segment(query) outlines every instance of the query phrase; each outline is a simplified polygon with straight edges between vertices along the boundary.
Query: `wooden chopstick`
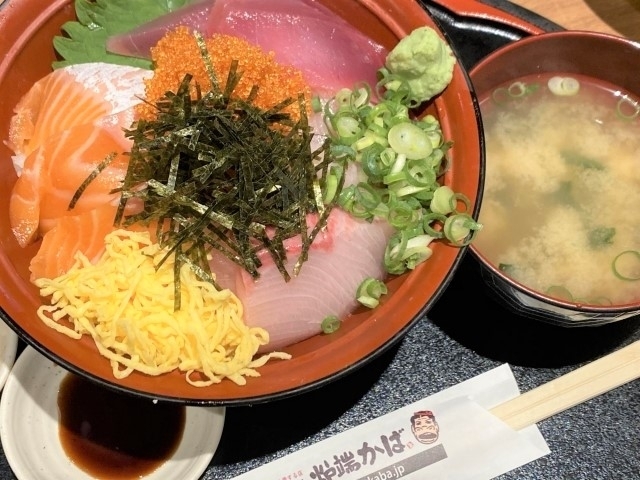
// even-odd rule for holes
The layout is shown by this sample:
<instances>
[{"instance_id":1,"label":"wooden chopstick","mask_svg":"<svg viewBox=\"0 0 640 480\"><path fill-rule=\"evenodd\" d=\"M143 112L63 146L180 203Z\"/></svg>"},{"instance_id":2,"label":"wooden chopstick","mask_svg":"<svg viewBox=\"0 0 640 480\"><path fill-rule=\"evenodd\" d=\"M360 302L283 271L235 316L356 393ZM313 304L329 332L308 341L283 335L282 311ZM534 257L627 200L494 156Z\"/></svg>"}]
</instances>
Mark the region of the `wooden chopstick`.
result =
<instances>
[{"instance_id":1,"label":"wooden chopstick","mask_svg":"<svg viewBox=\"0 0 640 480\"><path fill-rule=\"evenodd\" d=\"M640 377L640 339L631 344L585 365L556 379L541 385L495 407L490 411L516 431L528 426L535 424L558 413Z\"/></svg>"}]
</instances>

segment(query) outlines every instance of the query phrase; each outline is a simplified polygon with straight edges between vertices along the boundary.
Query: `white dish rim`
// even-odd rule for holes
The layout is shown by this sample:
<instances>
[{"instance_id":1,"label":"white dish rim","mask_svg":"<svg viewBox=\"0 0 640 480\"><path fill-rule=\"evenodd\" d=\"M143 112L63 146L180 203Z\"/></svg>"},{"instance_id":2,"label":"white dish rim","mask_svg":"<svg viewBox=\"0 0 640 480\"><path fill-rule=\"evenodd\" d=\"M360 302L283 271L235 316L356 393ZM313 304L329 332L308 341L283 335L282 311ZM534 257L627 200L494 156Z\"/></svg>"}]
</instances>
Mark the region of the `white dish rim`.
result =
<instances>
[{"instance_id":1,"label":"white dish rim","mask_svg":"<svg viewBox=\"0 0 640 480\"><path fill-rule=\"evenodd\" d=\"M0 336L3 340L0 355L0 391L2 391L12 369L16 359L18 344L18 336L9 325L2 321L0 321Z\"/></svg>"},{"instance_id":2,"label":"white dish rim","mask_svg":"<svg viewBox=\"0 0 640 480\"><path fill-rule=\"evenodd\" d=\"M57 395L60 383L65 376L71 373L41 354L30 345L17 358L8 375L0 401L0 440L8 463L18 480L95 480L90 475L76 466L66 454L58 441L57 416ZM186 406L186 422L182 440L171 458L140 480L160 480L168 478L179 478L183 480L198 480L206 470L218 447L222 433L226 412L226 407Z\"/></svg>"}]
</instances>

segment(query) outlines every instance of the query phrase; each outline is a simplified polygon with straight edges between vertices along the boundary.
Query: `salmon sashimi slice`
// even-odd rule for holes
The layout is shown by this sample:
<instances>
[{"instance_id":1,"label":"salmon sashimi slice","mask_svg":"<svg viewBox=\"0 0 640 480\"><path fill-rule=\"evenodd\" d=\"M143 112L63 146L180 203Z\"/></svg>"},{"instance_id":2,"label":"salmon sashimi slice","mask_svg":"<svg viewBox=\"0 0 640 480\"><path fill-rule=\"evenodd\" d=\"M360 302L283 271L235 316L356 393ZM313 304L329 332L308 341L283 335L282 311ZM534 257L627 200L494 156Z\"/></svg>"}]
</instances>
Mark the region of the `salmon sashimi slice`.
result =
<instances>
[{"instance_id":1,"label":"salmon sashimi slice","mask_svg":"<svg viewBox=\"0 0 640 480\"><path fill-rule=\"evenodd\" d=\"M117 202L103 204L93 209L77 215L67 215L60 218L56 225L44 235L39 249L30 262L31 281L41 278L53 279L65 273L74 265L76 252L80 252L89 259L90 263L96 263L105 251L105 236L121 227L115 224L115 220L118 207ZM135 231L150 231L152 240L156 240L156 223L148 227L142 225L135 224L125 228ZM142 204L135 204L129 201L130 207L129 213L133 213L142 208Z\"/></svg>"},{"instance_id":2,"label":"salmon sashimi slice","mask_svg":"<svg viewBox=\"0 0 640 480\"><path fill-rule=\"evenodd\" d=\"M78 215L68 215L61 218L56 226L50 230L44 235L40 248L30 263L31 281L41 278L55 279L69 270L73 266L75 253L80 251L92 262L96 261L104 250L104 237L116 228L114 222L117 206L108 203Z\"/></svg>"},{"instance_id":3,"label":"salmon sashimi slice","mask_svg":"<svg viewBox=\"0 0 640 480\"><path fill-rule=\"evenodd\" d=\"M141 101L144 94L144 79L153 75L150 71L132 67L95 62L70 66L52 72L35 83L21 99L15 108L10 124L7 144L15 154L13 158L15 168L19 175L25 158L53 136L80 124L96 122L106 116L130 110ZM124 116L120 119L130 122L121 126L130 127L131 117Z\"/></svg>"},{"instance_id":4,"label":"salmon sashimi slice","mask_svg":"<svg viewBox=\"0 0 640 480\"><path fill-rule=\"evenodd\" d=\"M121 186L128 166L128 157L125 153L130 149L131 140L127 139L119 126L108 123L106 125L84 124L73 127L49 139L26 158L22 174L15 183L11 194L9 208L10 224L15 237L21 246L26 246L54 227L59 218L88 211L111 201L117 201L118 195L110 191ZM78 197L74 207L70 208L72 201L87 179L95 173L104 160L114 155L113 160L86 187Z\"/></svg>"}]
</instances>

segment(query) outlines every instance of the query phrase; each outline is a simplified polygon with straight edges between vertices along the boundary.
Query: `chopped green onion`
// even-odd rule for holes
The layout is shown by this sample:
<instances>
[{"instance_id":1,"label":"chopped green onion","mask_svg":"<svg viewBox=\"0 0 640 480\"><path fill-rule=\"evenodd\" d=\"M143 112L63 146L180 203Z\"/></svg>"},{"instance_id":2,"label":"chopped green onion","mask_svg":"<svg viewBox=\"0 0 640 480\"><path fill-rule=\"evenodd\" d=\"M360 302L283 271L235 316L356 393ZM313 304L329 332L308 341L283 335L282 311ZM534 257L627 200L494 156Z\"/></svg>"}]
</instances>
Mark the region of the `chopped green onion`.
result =
<instances>
[{"instance_id":1,"label":"chopped green onion","mask_svg":"<svg viewBox=\"0 0 640 480\"><path fill-rule=\"evenodd\" d=\"M340 319L335 315L330 315L325 317L321 323L321 329L323 333L328 334L333 333L339 329L341 325Z\"/></svg>"},{"instance_id":2,"label":"chopped green onion","mask_svg":"<svg viewBox=\"0 0 640 480\"><path fill-rule=\"evenodd\" d=\"M369 219L374 216L374 210L378 209L382 200L381 194L371 185L365 182L360 182L359 184L350 186L343 189L337 203L346 211L357 218Z\"/></svg>"},{"instance_id":3,"label":"chopped green onion","mask_svg":"<svg viewBox=\"0 0 640 480\"><path fill-rule=\"evenodd\" d=\"M640 252L633 250L628 250L622 252L615 257L612 263L612 267L614 275L621 280L632 281L640 280Z\"/></svg>"},{"instance_id":4,"label":"chopped green onion","mask_svg":"<svg viewBox=\"0 0 640 480\"><path fill-rule=\"evenodd\" d=\"M342 88L344 89L339 90L334 97L334 101L338 104L338 110L342 109L342 107L346 107L350 106L353 94L352 90L347 88Z\"/></svg>"},{"instance_id":5,"label":"chopped green onion","mask_svg":"<svg viewBox=\"0 0 640 480\"><path fill-rule=\"evenodd\" d=\"M413 228L402 230L395 233L391 238L385 251L384 263L386 268L389 273L396 274L404 273L407 269L411 270L424 261L431 257L433 252L429 247L430 243L436 238L424 233L422 228L413 227Z\"/></svg>"},{"instance_id":6,"label":"chopped green onion","mask_svg":"<svg viewBox=\"0 0 640 480\"><path fill-rule=\"evenodd\" d=\"M432 212L446 215L455 210L456 198L455 194L451 188L445 185L439 187L434 191L433 198L430 205Z\"/></svg>"},{"instance_id":7,"label":"chopped green onion","mask_svg":"<svg viewBox=\"0 0 640 480\"><path fill-rule=\"evenodd\" d=\"M499 87L492 92L492 99L496 104L503 105L514 99L519 99L533 93L539 89L539 85L535 84L526 84L518 80L507 87Z\"/></svg>"},{"instance_id":8,"label":"chopped green onion","mask_svg":"<svg viewBox=\"0 0 640 480\"><path fill-rule=\"evenodd\" d=\"M509 86L507 90L510 96L513 97L520 97L524 96L527 92L526 84L523 82L518 81L513 83Z\"/></svg>"},{"instance_id":9,"label":"chopped green onion","mask_svg":"<svg viewBox=\"0 0 640 480\"><path fill-rule=\"evenodd\" d=\"M360 124L357 118L347 115L342 115L337 117L335 122L334 127L340 138L342 142L346 144L350 144L357 139L360 135Z\"/></svg>"},{"instance_id":10,"label":"chopped green onion","mask_svg":"<svg viewBox=\"0 0 640 480\"><path fill-rule=\"evenodd\" d=\"M408 122L402 122L391 127L388 133L388 138L389 144L397 153L406 155L407 159L415 160L424 158L431 154L433 148L427 134L416 125Z\"/></svg>"},{"instance_id":11,"label":"chopped green onion","mask_svg":"<svg viewBox=\"0 0 640 480\"><path fill-rule=\"evenodd\" d=\"M507 89L503 87L500 87L495 89L492 93L492 99L495 103L499 105L503 105L507 103L510 99L510 97Z\"/></svg>"},{"instance_id":12,"label":"chopped green onion","mask_svg":"<svg viewBox=\"0 0 640 480\"><path fill-rule=\"evenodd\" d=\"M498 270L502 272L511 277L515 277L517 270L518 270L516 266L512 264L500 263L498 266Z\"/></svg>"},{"instance_id":13,"label":"chopped green onion","mask_svg":"<svg viewBox=\"0 0 640 480\"><path fill-rule=\"evenodd\" d=\"M444 238L444 234L441 230L437 230L431 226L434 224L443 226L446 221L447 215L433 212L425 215L423 219L423 228L426 233L431 236L438 239L440 238Z\"/></svg>"},{"instance_id":14,"label":"chopped green onion","mask_svg":"<svg viewBox=\"0 0 640 480\"><path fill-rule=\"evenodd\" d=\"M388 289L385 283L375 278L369 277L362 282L358 288L356 294L357 301L368 308L374 308L378 306L381 296L388 293Z\"/></svg>"},{"instance_id":15,"label":"chopped green onion","mask_svg":"<svg viewBox=\"0 0 640 480\"><path fill-rule=\"evenodd\" d=\"M465 213L460 213L447 217L444 227L444 235L452 244L460 246L468 245L477 231L481 230L481 225L476 222L471 216Z\"/></svg>"},{"instance_id":16,"label":"chopped green onion","mask_svg":"<svg viewBox=\"0 0 640 480\"><path fill-rule=\"evenodd\" d=\"M469 212L471 208L471 204L470 200L465 194L461 193L456 193L455 196L455 203L460 202L464 204L465 208L464 212Z\"/></svg>"},{"instance_id":17,"label":"chopped green onion","mask_svg":"<svg viewBox=\"0 0 640 480\"><path fill-rule=\"evenodd\" d=\"M609 298L603 297L598 297L591 299L588 302L584 302L593 305L609 306L613 305L613 303Z\"/></svg>"},{"instance_id":18,"label":"chopped green onion","mask_svg":"<svg viewBox=\"0 0 640 480\"><path fill-rule=\"evenodd\" d=\"M313 96L311 100L311 106L312 110L314 113L318 113L322 111L323 110L323 106L321 98L318 96Z\"/></svg>"},{"instance_id":19,"label":"chopped green onion","mask_svg":"<svg viewBox=\"0 0 640 480\"><path fill-rule=\"evenodd\" d=\"M608 306L613 305L609 298L603 297L599 297L588 299L575 298L572 294L566 287L558 285L553 285L546 289L545 293L549 296L562 300L570 302L577 304L582 304L597 305Z\"/></svg>"},{"instance_id":20,"label":"chopped green onion","mask_svg":"<svg viewBox=\"0 0 640 480\"><path fill-rule=\"evenodd\" d=\"M423 215L422 210L420 207L419 201L413 197L398 199L395 195L390 194L387 204L388 210L387 219L392 226L397 229L401 230L409 227L417 223Z\"/></svg>"},{"instance_id":21,"label":"chopped green onion","mask_svg":"<svg viewBox=\"0 0 640 480\"><path fill-rule=\"evenodd\" d=\"M364 172L371 181L376 182L380 182L384 176L388 174L395 159L395 153L392 149L386 148L382 145L378 143L374 143L361 152L360 162Z\"/></svg>"},{"instance_id":22,"label":"chopped green onion","mask_svg":"<svg viewBox=\"0 0 640 480\"><path fill-rule=\"evenodd\" d=\"M571 96L575 95L579 92L580 88L580 82L576 79L572 77L568 77L554 76L549 79L547 85L549 89L554 95L563 96Z\"/></svg>"},{"instance_id":23,"label":"chopped green onion","mask_svg":"<svg viewBox=\"0 0 640 480\"><path fill-rule=\"evenodd\" d=\"M553 285L548 288L545 293L550 296L556 298L568 301L574 301L573 295L571 293L566 287L557 285Z\"/></svg>"},{"instance_id":24,"label":"chopped green onion","mask_svg":"<svg viewBox=\"0 0 640 480\"><path fill-rule=\"evenodd\" d=\"M418 119L412 117L410 95L407 82L395 78L383 69L381 73L383 78L377 85L379 101L375 104L370 103L370 91L361 88L341 90L335 97L325 103L323 112L332 145L331 152L334 158L356 163L366 178L359 183L345 186L337 197L337 204L353 216L370 221L378 217L386 220L398 231L389 241L385 253L385 267L389 273L400 274L431 257L430 242L436 238L444 238L446 229L455 241L448 239L451 246L464 246L473 235L469 233L479 229L479 224L468 222L469 216L446 225L447 216L465 214L470 208L470 200L464 195L453 192L450 188L438 190L442 186L437 182L447 170L449 162L446 154L453 142L445 141L439 120L429 113ZM465 212L457 212L458 202L463 202Z\"/></svg>"},{"instance_id":25,"label":"chopped green onion","mask_svg":"<svg viewBox=\"0 0 640 480\"><path fill-rule=\"evenodd\" d=\"M341 165L336 163L330 167L329 172L325 179L324 192L323 198L324 204L330 205L329 204L333 203L338 192L342 188L341 186L344 180L344 169Z\"/></svg>"},{"instance_id":26,"label":"chopped green onion","mask_svg":"<svg viewBox=\"0 0 640 480\"><path fill-rule=\"evenodd\" d=\"M364 134L355 140L352 145L357 152L361 152L373 146L386 147L388 143L385 137L377 135L370 130L366 130ZM347 141L345 138L343 141Z\"/></svg>"},{"instance_id":27,"label":"chopped green onion","mask_svg":"<svg viewBox=\"0 0 640 480\"><path fill-rule=\"evenodd\" d=\"M640 115L640 102L631 98L627 95L622 95L616 106L616 112L619 117L625 120L632 120L636 118Z\"/></svg>"},{"instance_id":28,"label":"chopped green onion","mask_svg":"<svg viewBox=\"0 0 640 480\"><path fill-rule=\"evenodd\" d=\"M385 90L381 97L387 99L392 99L399 103L406 104L412 108L418 106L416 101L412 100L412 91L408 81L403 76L399 76L391 73L386 67L382 67L378 72L381 78L376 86L378 90Z\"/></svg>"}]
</instances>

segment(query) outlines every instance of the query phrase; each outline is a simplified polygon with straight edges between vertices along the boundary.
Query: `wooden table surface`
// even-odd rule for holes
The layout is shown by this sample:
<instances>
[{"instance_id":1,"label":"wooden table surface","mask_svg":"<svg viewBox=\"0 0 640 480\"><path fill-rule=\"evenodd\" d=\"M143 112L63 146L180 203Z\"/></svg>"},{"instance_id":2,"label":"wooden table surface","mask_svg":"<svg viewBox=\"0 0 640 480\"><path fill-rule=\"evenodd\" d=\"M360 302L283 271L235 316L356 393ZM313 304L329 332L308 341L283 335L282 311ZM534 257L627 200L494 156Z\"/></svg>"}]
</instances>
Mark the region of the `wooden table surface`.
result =
<instances>
[{"instance_id":1,"label":"wooden table surface","mask_svg":"<svg viewBox=\"0 0 640 480\"><path fill-rule=\"evenodd\" d=\"M511 2L543 16L567 29L576 29L598 31L625 36L634 40L640 41L640 0L511 0Z\"/></svg>"}]
</instances>

